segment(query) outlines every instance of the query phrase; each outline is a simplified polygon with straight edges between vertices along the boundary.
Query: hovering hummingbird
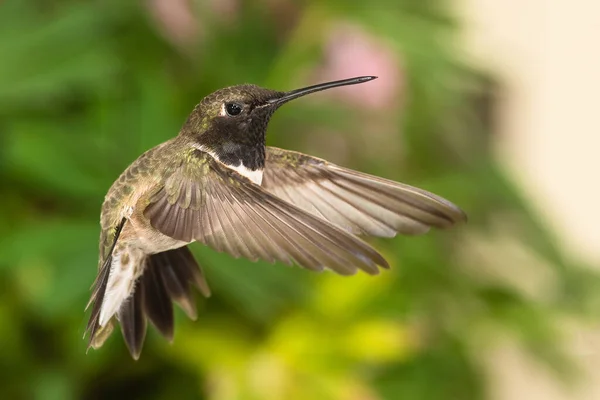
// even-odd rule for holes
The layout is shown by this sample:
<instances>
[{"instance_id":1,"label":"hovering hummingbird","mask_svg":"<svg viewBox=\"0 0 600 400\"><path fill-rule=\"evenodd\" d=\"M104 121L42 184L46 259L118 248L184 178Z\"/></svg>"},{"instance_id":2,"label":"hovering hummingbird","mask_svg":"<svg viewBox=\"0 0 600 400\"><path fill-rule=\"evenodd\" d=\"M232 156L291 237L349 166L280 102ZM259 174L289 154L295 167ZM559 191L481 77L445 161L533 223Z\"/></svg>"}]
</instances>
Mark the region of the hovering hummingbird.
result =
<instances>
[{"instance_id":1,"label":"hovering hummingbird","mask_svg":"<svg viewBox=\"0 0 600 400\"><path fill-rule=\"evenodd\" d=\"M412 235L426 233L430 227L446 228L466 219L465 214L451 202L421 189L347 169L312 156L264 145L269 118L284 103L311 93L340 86L357 84L373 80L374 75L324 83L288 92L275 91L248 84L225 88L208 95L196 106L176 137L145 152L126 169L108 191L102 207L99 258L99 270L88 306L93 305L86 331L89 335L89 347L98 348L105 342L117 320L132 358L139 359L146 332L147 318L167 339L172 340L174 328L172 301L177 302L190 318L196 319L196 309L191 284L208 298L210 291L204 276L188 247L194 241L235 257L298 265L313 271L331 270L343 275L352 275L359 269L373 275L390 266L381 255L357 236L393 237L398 233Z\"/></svg>"}]
</instances>

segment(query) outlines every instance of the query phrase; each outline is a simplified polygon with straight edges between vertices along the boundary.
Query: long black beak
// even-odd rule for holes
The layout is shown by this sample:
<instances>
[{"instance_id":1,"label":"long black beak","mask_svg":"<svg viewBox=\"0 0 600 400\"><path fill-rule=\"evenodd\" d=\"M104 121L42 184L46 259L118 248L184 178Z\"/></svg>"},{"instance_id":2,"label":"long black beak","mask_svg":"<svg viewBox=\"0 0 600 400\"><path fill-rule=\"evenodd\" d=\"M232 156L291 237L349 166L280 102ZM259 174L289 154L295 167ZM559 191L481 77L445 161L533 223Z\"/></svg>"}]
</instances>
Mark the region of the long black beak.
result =
<instances>
[{"instance_id":1,"label":"long black beak","mask_svg":"<svg viewBox=\"0 0 600 400\"><path fill-rule=\"evenodd\" d=\"M377 78L376 76L361 76L363 77L358 77L335 81L323 83L303 88L290 91L283 94L283 96L266 101L268 105L279 106L291 100L316 92L342 86L358 84L373 80Z\"/></svg>"}]
</instances>

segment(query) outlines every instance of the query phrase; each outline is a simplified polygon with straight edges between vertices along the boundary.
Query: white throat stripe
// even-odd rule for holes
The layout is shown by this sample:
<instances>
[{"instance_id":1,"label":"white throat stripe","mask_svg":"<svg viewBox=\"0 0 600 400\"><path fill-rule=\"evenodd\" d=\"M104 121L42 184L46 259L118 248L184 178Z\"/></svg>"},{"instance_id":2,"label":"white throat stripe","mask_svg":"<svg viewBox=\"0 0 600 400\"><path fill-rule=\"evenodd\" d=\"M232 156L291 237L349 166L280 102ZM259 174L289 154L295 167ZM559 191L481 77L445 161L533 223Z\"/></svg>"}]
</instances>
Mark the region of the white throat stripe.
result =
<instances>
[{"instance_id":1,"label":"white throat stripe","mask_svg":"<svg viewBox=\"0 0 600 400\"><path fill-rule=\"evenodd\" d=\"M215 153L209 150L203 146L194 144L194 148L207 153L220 162L226 167L235 171L241 175L247 178L257 185L261 185L263 176L263 169L252 170L243 165L241 162L239 166L233 166L223 163Z\"/></svg>"}]
</instances>

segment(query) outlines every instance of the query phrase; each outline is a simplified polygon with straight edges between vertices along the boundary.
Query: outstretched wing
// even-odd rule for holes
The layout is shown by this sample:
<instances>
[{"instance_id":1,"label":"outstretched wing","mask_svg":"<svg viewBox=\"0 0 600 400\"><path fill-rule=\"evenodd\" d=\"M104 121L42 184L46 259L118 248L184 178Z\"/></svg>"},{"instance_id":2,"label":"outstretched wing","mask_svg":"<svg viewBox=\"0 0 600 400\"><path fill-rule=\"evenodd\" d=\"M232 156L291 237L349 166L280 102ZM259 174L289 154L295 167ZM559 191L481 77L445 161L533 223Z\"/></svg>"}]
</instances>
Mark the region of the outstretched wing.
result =
<instances>
[{"instance_id":1,"label":"outstretched wing","mask_svg":"<svg viewBox=\"0 0 600 400\"><path fill-rule=\"evenodd\" d=\"M341 167L318 158L295 152L267 146L265 167L263 175L262 188L274 195L338 226L354 234L384 237L391 237L397 234L421 234L427 232L430 227L446 228L467 219L464 212L450 202L424 190Z\"/></svg>"},{"instance_id":2,"label":"outstretched wing","mask_svg":"<svg viewBox=\"0 0 600 400\"><path fill-rule=\"evenodd\" d=\"M243 257L253 260L261 259L271 262L280 261L288 264L295 263L306 268L319 271L326 267L344 275L353 274L359 269L375 275L379 270L377 266L389 267L383 257L367 244L337 227L300 209L267 192L246 178L222 164L200 150L191 150L184 159L174 161L164 181L151 197L144 213L153 227L169 237L188 242L194 240L201 242L218 251L226 252L235 257Z\"/></svg>"}]
</instances>

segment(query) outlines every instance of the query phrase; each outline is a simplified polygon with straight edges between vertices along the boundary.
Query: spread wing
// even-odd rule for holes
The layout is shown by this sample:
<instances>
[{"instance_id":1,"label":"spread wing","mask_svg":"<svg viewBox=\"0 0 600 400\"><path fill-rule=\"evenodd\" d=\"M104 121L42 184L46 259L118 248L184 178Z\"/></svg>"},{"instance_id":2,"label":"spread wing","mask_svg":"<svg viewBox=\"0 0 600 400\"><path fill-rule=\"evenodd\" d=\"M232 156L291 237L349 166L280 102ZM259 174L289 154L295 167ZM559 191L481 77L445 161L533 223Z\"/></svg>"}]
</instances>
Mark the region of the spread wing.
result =
<instances>
[{"instance_id":1,"label":"spread wing","mask_svg":"<svg viewBox=\"0 0 600 400\"><path fill-rule=\"evenodd\" d=\"M295 263L306 268L319 271L326 267L341 274L352 274L361 269L371 274L379 273L378 265L387 268L388 264L379 253L361 240L337 227L298 208L267 192L246 178L215 160L209 154L193 149L184 160L174 161L162 184L156 190L144 212L153 227L169 237L184 241L199 241L218 251L226 252L235 257L243 257L253 260L261 259L271 262L280 261L288 264Z\"/></svg>"},{"instance_id":2,"label":"spread wing","mask_svg":"<svg viewBox=\"0 0 600 400\"><path fill-rule=\"evenodd\" d=\"M263 175L262 188L274 195L338 226L354 234L384 237L391 237L398 233L405 234L421 234L427 232L430 227L446 228L467 219L464 212L447 200L421 189L337 166L321 159L295 152L267 146L265 169Z\"/></svg>"}]
</instances>

